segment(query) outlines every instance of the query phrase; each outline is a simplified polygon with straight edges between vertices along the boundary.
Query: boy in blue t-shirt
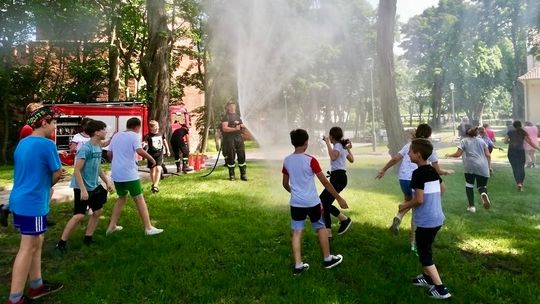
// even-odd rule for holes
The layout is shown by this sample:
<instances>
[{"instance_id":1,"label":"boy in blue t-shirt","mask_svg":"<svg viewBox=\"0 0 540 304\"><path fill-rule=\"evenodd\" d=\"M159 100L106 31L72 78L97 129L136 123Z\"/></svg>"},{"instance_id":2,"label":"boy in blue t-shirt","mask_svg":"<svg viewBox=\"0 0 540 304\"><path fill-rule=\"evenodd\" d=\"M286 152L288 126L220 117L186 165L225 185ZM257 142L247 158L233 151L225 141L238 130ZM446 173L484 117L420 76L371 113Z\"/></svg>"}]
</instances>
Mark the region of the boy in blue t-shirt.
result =
<instances>
[{"instance_id":1,"label":"boy in blue t-shirt","mask_svg":"<svg viewBox=\"0 0 540 304\"><path fill-rule=\"evenodd\" d=\"M54 142L48 139L55 130L57 114L48 107L42 107L35 110L30 114L27 122L33 129L32 135L25 138L18 144L14 154L14 185L9 200L9 206L12 213L14 226L20 231L21 237L20 247L14 262L13 267L10 294L7 303L28 303L28 298L35 299L59 290L64 286L60 283L54 283L43 280L41 276L41 256L44 234L47 229L46 218L49 211L49 196L51 187L59 181L64 175L59 157ZM31 283L27 298L23 293L27 277Z\"/></svg>"},{"instance_id":2,"label":"boy in blue t-shirt","mask_svg":"<svg viewBox=\"0 0 540 304\"><path fill-rule=\"evenodd\" d=\"M55 248L63 253L66 249L68 239L73 230L84 217L88 207L92 210L83 241L87 245L93 244L93 235L102 212L102 208L107 199L107 192L99 182L99 178L106 183L107 189L110 191L114 190L113 185L107 176L100 168L102 154L101 142L105 140L107 132L105 123L97 120L91 120L86 125L85 131L90 137L90 141L83 144L77 152L75 159L74 171L70 185L74 191L74 214L65 227L61 237Z\"/></svg>"},{"instance_id":3,"label":"boy in blue t-shirt","mask_svg":"<svg viewBox=\"0 0 540 304\"><path fill-rule=\"evenodd\" d=\"M452 297L448 290L443 284L441 280L437 269L432 260L432 245L436 235L444 223L445 217L442 210L441 199L441 193L444 192L444 186L442 180L437 172L427 161L433 151L433 147L430 141L426 139L416 139L412 141L408 154L412 162L416 163L419 167L412 173L411 188L415 190L412 199L399 205L399 209L400 213L413 207L413 216L415 224L417 227L415 232L417 248L420 262L423 266L424 272L416 277L412 281L413 285L428 287L427 295L437 299L444 299Z\"/></svg>"}]
</instances>

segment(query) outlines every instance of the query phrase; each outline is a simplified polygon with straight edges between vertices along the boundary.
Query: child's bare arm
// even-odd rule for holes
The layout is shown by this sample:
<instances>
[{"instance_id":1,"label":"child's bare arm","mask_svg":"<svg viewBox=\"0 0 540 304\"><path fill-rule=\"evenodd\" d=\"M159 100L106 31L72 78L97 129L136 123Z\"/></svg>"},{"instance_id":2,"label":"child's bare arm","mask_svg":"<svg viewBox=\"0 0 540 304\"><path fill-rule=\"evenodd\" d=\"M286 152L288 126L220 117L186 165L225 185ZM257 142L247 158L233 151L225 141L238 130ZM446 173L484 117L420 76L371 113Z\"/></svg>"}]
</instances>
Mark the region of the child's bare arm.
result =
<instances>
[{"instance_id":1,"label":"child's bare arm","mask_svg":"<svg viewBox=\"0 0 540 304\"><path fill-rule=\"evenodd\" d=\"M82 176L81 171L83 168L85 163L85 159L77 159L74 166L74 171L73 175L74 175L80 190L80 196L81 200L88 200L89 195L85 186L84 183Z\"/></svg>"},{"instance_id":2,"label":"child's bare arm","mask_svg":"<svg viewBox=\"0 0 540 304\"><path fill-rule=\"evenodd\" d=\"M144 150L142 148L138 148L136 151L136 153L142 157L146 158L148 160L152 163L155 164L156 162L154 158Z\"/></svg>"},{"instance_id":3,"label":"child's bare arm","mask_svg":"<svg viewBox=\"0 0 540 304\"><path fill-rule=\"evenodd\" d=\"M403 211L421 205L423 202L424 190L422 189L415 189L415 193L414 197L410 200L406 201L399 205L399 211Z\"/></svg>"},{"instance_id":4,"label":"child's bare arm","mask_svg":"<svg viewBox=\"0 0 540 304\"><path fill-rule=\"evenodd\" d=\"M436 170L439 175L449 175L454 173L454 170L449 169L445 169L441 168L438 162L434 162L430 165Z\"/></svg>"},{"instance_id":5,"label":"child's bare arm","mask_svg":"<svg viewBox=\"0 0 540 304\"><path fill-rule=\"evenodd\" d=\"M338 202L341 208L345 209L349 209L347 203L340 195L335 189L325 176L322 171L316 174L316 175L319 180L325 188Z\"/></svg>"},{"instance_id":6,"label":"child's bare arm","mask_svg":"<svg viewBox=\"0 0 540 304\"><path fill-rule=\"evenodd\" d=\"M376 179L380 179L384 176L386 171L393 166L403 159L403 156L399 153L392 157L392 158L378 173L378 174L376 177Z\"/></svg>"},{"instance_id":7,"label":"child's bare arm","mask_svg":"<svg viewBox=\"0 0 540 304\"><path fill-rule=\"evenodd\" d=\"M290 193L291 191L289 183L289 176L285 174L283 174L282 184L285 190L286 190Z\"/></svg>"}]
</instances>

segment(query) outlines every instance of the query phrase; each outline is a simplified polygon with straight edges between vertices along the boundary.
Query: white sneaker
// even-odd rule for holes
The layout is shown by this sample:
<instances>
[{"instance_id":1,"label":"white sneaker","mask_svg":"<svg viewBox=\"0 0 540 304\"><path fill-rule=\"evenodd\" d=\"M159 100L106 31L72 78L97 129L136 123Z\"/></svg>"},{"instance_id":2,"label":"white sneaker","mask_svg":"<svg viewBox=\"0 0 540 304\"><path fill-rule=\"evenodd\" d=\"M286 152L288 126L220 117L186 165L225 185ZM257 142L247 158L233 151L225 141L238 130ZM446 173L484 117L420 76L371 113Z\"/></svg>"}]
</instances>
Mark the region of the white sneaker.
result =
<instances>
[{"instance_id":1,"label":"white sneaker","mask_svg":"<svg viewBox=\"0 0 540 304\"><path fill-rule=\"evenodd\" d=\"M467 206L467 211L472 212L470 213L475 213L476 212L476 208L473 206L469 206L468 208Z\"/></svg>"},{"instance_id":2,"label":"white sneaker","mask_svg":"<svg viewBox=\"0 0 540 304\"><path fill-rule=\"evenodd\" d=\"M154 235L162 233L165 230L154 227L151 227L153 228L147 229L145 230L145 234L148 235Z\"/></svg>"},{"instance_id":3,"label":"white sneaker","mask_svg":"<svg viewBox=\"0 0 540 304\"><path fill-rule=\"evenodd\" d=\"M481 194L481 198L482 200L483 206L485 209L489 209L491 207L491 203L489 198L487 194L487 192L486 194L485 192Z\"/></svg>"},{"instance_id":4,"label":"white sneaker","mask_svg":"<svg viewBox=\"0 0 540 304\"><path fill-rule=\"evenodd\" d=\"M123 230L123 227L121 226L117 226L119 225L116 226L112 229L107 229L106 231L106 235L110 235L111 233Z\"/></svg>"}]
</instances>

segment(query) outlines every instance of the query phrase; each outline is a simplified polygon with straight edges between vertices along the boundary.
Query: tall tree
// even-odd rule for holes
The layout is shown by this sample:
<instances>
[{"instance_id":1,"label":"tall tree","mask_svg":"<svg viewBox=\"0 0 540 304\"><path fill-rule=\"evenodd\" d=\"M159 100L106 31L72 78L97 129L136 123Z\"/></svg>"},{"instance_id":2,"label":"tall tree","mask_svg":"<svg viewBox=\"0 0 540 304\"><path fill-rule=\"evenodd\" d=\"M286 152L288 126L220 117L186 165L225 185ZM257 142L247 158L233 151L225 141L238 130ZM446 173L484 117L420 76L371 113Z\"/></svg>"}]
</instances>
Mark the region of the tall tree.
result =
<instances>
[{"instance_id":1,"label":"tall tree","mask_svg":"<svg viewBox=\"0 0 540 304\"><path fill-rule=\"evenodd\" d=\"M166 132L170 124L168 111L170 83L169 80L169 58L170 56L168 42L170 38L170 32L167 26L167 16L165 6L165 0L147 0L146 4L148 20L148 43L147 52L141 64L143 75L147 83L147 88L149 108L149 118L158 121L162 129Z\"/></svg>"},{"instance_id":2,"label":"tall tree","mask_svg":"<svg viewBox=\"0 0 540 304\"><path fill-rule=\"evenodd\" d=\"M381 108L389 142L388 143L390 155L396 154L406 141L405 135L400 117L398 102L396 94L394 58L393 48L395 35L396 7L396 0L380 0L378 10L377 31L378 75L380 91Z\"/></svg>"}]
</instances>

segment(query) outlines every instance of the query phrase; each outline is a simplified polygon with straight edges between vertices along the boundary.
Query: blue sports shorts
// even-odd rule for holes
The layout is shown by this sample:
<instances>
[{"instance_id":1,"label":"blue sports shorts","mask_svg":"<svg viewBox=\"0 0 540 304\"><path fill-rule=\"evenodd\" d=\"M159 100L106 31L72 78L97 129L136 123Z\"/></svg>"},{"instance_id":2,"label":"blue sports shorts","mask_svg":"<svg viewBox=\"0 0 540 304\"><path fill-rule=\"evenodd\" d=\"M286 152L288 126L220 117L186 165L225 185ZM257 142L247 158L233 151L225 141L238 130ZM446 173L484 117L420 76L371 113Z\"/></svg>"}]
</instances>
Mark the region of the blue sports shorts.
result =
<instances>
[{"instance_id":1,"label":"blue sports shorts","mask_svg":"<svg viewBox=\"0 0 540 304\"><path fill-rule=\"evenodd\" d=\"M13 214L13 222L15 227L20 231L21 235L30 235L35 236L43 234L47 231L47 223L46 216L25 216Z\"/></svg>"}]
</instances>

